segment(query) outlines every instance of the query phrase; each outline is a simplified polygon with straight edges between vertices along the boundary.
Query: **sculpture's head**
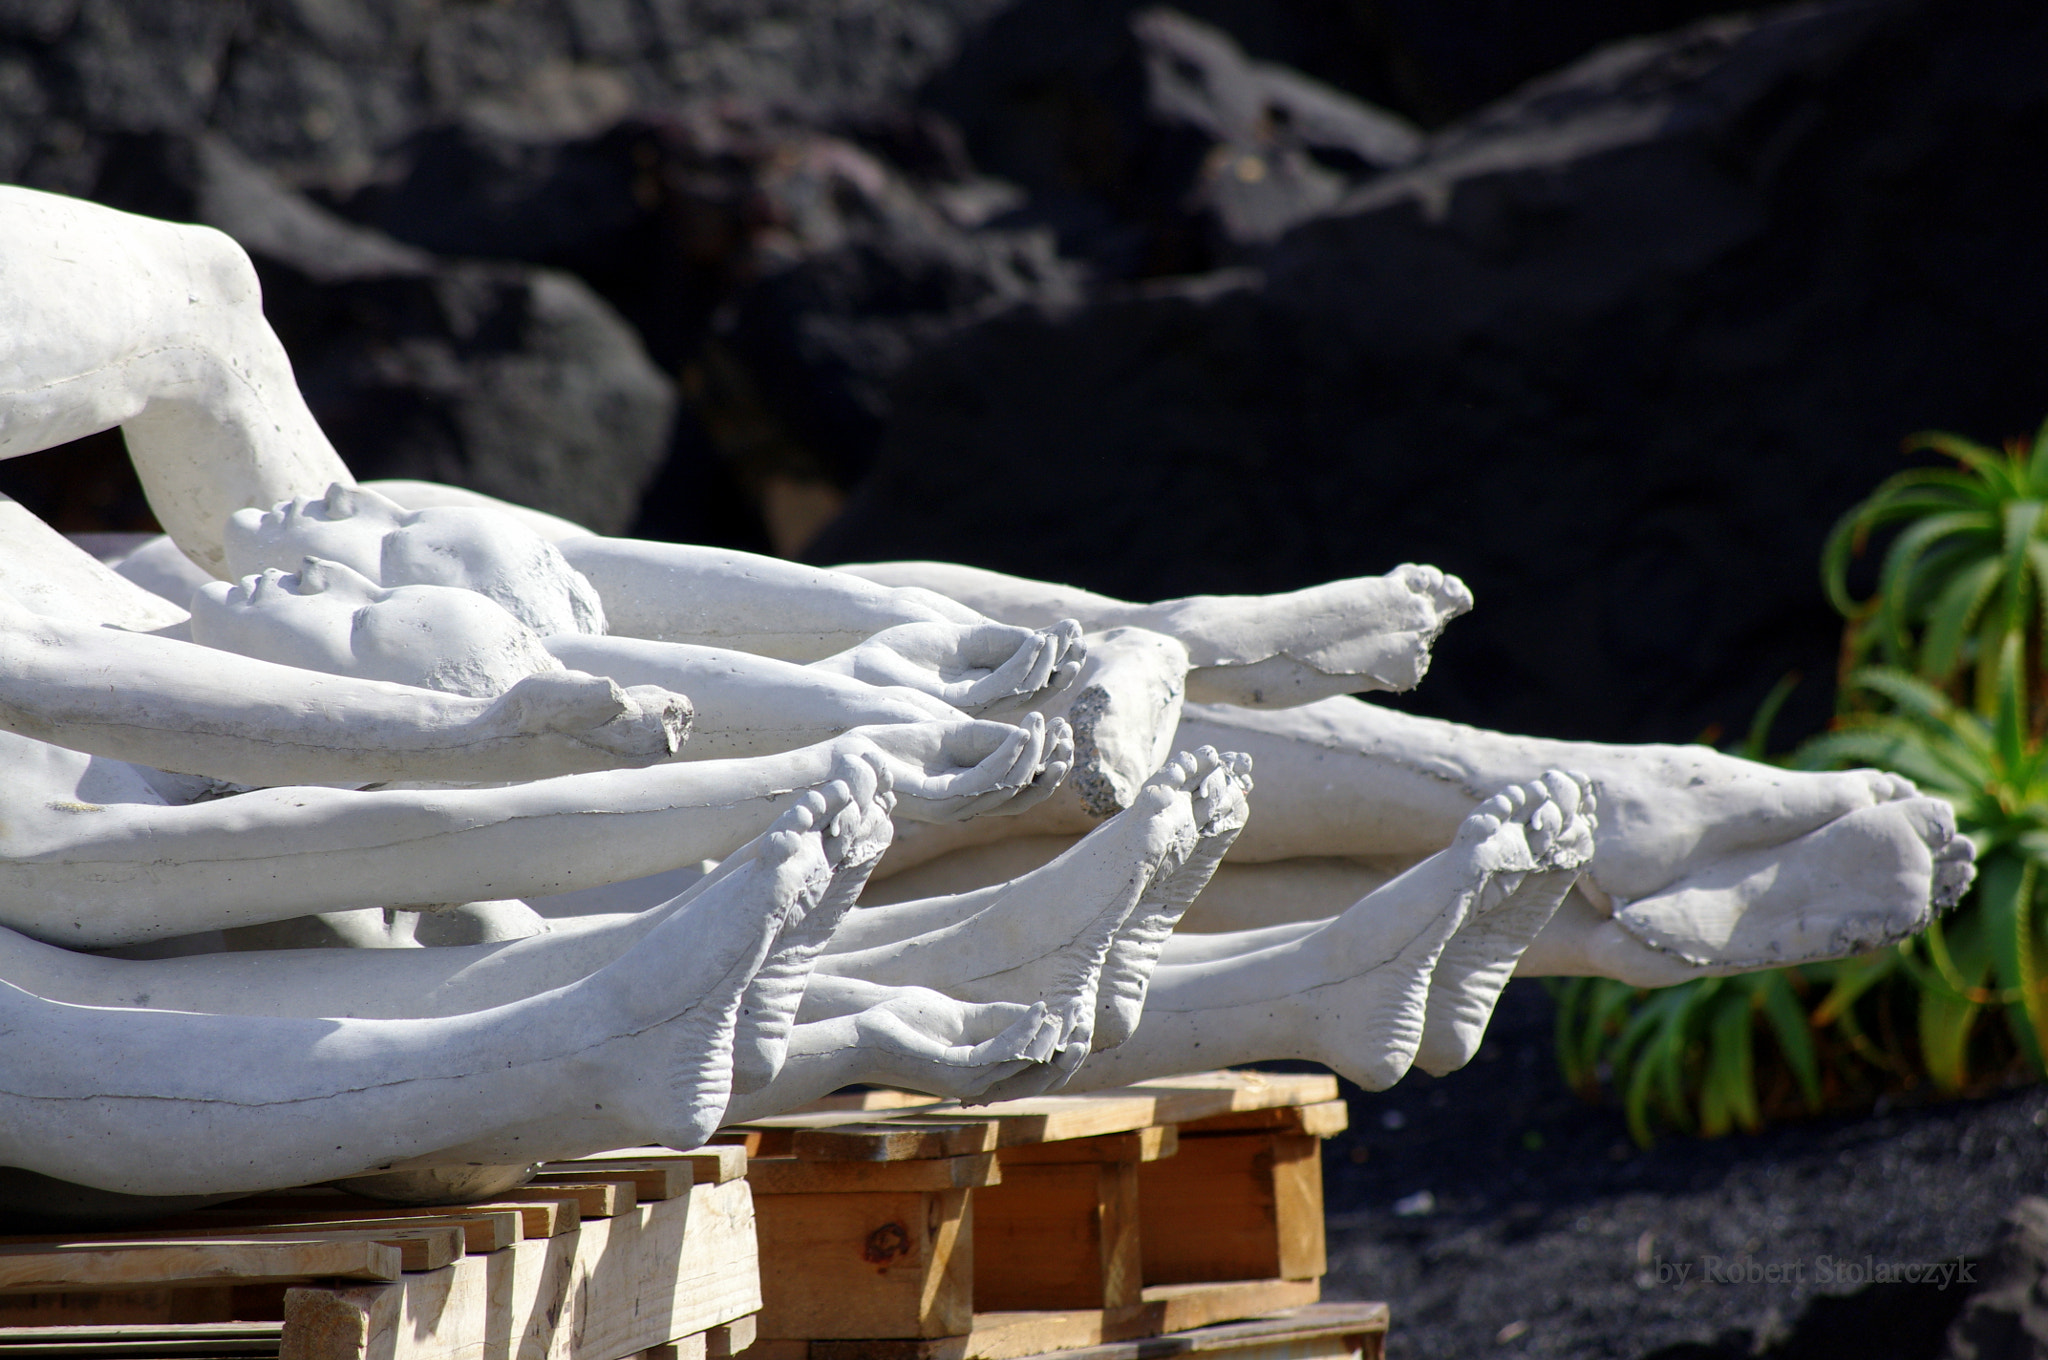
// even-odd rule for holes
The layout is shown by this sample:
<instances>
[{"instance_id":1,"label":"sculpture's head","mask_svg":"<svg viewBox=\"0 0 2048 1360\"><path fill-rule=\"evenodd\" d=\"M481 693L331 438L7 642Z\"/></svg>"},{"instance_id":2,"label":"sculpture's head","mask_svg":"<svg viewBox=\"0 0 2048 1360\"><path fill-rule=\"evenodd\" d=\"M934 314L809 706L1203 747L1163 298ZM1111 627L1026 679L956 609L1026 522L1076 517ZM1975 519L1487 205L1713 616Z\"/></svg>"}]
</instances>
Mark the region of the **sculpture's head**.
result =
<instances>
[{"instance_id":1,"label":"sculpture's head","mask_svg":"<svg viewBox=\"0 0 2048 1360\"><path fill-rule=\"evenodd\" d=\"M439 507L413 512L368 487L336 484L320 498L298 498L271 510L243 509L231 516L224 535L226 565L236 578L270 570L289 572L308 556L341 563L385 586L434 585L469 589L490 598L542 636L564 633L603 634L606 625L597 593L548 541L511 516L485 508Z\"/></svg>"},{"instance_id":2,"label":"sculpture's head","mask_svg":"<svg viewBox=\"0 0 2048 1360\"><path fill-rule=\"evenodd\" d=\"M191 636L200 644L286 665L479 697L495 697L528 675L563 669L532 630L488 598L469 590L435 585L411 585L386 589L343 563L308 557L294 574L271 568L233 585L215 581L202 586L192 602Z\"/></svg>"}]
</instances>

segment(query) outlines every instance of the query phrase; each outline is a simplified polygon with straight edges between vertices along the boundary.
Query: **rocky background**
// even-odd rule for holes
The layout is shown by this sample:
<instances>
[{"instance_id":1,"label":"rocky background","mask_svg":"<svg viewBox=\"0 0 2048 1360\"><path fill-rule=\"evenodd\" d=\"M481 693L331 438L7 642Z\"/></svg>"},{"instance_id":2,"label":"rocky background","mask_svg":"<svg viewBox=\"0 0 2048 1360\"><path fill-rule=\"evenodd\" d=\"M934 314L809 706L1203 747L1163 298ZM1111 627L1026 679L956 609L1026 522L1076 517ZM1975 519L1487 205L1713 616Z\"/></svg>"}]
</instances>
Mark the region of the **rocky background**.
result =
<instances>
[{"instance_id":1,"label":"rocky background","mask_svg":"<svg viewBox=\"0 0 2048 1360\"><path fill-rule=\"evenodd\" d=\"M1836 629L1814 569L1830 521L1898 464L1900 436L1931 425L1999 440L2047 415L2048 10L2025 0L1845 0L1730 16L1685 0L1535 6L1495 0L934 0L0 0L0 178L224 228L250 249L313 408L359 473L444 478L620 531L843 560L945 556L1135 596L1274 590L1425 559L1466 576L1481 608L1453 629L1414 708L1510 729L1639 741L1741 731L1762 694L1789 669L1807 675L1780 730L1786 739L1825 720ZM145 512L106 440L0 468L0 483L72 529L133 527Z\"/></svg>"}]
</instances>

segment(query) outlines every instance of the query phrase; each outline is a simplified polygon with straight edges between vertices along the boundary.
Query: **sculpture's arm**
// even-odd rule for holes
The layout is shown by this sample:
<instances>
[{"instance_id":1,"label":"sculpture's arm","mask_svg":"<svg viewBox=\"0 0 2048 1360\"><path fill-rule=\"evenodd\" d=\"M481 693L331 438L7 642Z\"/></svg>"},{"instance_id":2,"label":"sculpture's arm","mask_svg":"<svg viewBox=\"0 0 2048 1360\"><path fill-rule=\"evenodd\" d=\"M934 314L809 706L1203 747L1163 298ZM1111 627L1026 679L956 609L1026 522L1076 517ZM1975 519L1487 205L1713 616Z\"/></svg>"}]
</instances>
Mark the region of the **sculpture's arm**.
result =
<instances>
[{"instance_id":1,"label":"sculpture's arm","mask_svg":"<svg viewBox=\"0 0 2048 1360\"><path fill-rule=\"evenodd\" d=\"M164 638L84 625L31 613L0 597L0 729L120 760L251 784L358 783L395 780L488 781L643 764L672 755L688 726L689 702L667 691L622 691L611 682L588 676L535 676L493 702L304 671Z\"/></svg>"},{"instance_id":2,"label":"sculpture's arm","mask_svg":"<svg viewBox=\"0 0 2048 1360\"><path fill-rule=\"evenodd\" d=\"M90 801L26 787L40 773L37 751L14 749L9 774L20 797L0 836L0 922L34 938L75 947L102 947L326 911L544 894L646 876L694 861L724 856L762 831L801 792L830 778L835 762L849 756L881 763L906 815L970 815L1007 799L1030 796L1064 742L1036 718L1021 727L971 722L868 729L800 750L759 758L575 775L500 788L355 792L310 788L266 789L192 806Z\"/></svg>"},{"instance_id":3,"label":"sculpture's arm","mask_svg":"<svg viewBox=\"0 0 2048 1360\"><path fill-rule=\"evenodd\" d=\"M845 650L888 628L905 623L987 623L986 619L965 606L925 590L878 585L846 574L724 549L591 536L559 540L556 546L599 592L612 633L626 636L719 646L794 661L814 661Z\"/></svg>"},{"instance_id":4,"label":"sculpture's arm","mask_svg":"<svg viewBox=\"0 0 2048 1360\"><path fill-rule=\"evenodd\" d=\"M1008 624L903 624L886 630L848 650L809 664L808 670L848 676L875 685L902 686L930 695L976 715L994 709L1038 708L1073 684L1088 653L1078 623L1065 619L1049 629L1030 629Z\"/></svg>"},{"instance_id":5,"label":"sculpture's arm","mask_svg":"<svg viewBox=\"0 0 2048 1360\"><path fill-rule=\"evenodd\" d=\"M855 727L929 721L963 721L967 716L940 700L903 687L884 687L810 667L736 651L622 637L567 634L547 639L548 650L572 670L607 676L620 685L656 687L688 693L698 713L681 757L690 761L780 752L828 739Z\"/></svg>"},{"instance_id":6,"label":"sculpture's arm","mask_svg":"<svg viewBox=\"0 0 2048 1360\"><path fill-rule=\"evenodd\" d=\"M1472 606L1470 593L1460 581L1433 568L1406 564L1381 577L1360 577L1270 596L1197 596L1144 605L958 564L901 562L844 566L839 571L887 586L930 589L1003 622L1038 628L1076 618L1089 633L1131 625L1176 638L1188 648L1192 667L1187 682L1188 700L1274 708L1365 690L1408 690L1427 670L1431 645L1446 623Z\"/></svg>"},{"instance_id":7,"label":"sculpture's arm","mask_svg":"<svg viewBox=\"0 0 2048 1360\"><path fill-rule=\"evenodd\" d=\"M257 277L243 249L218 231L135 216L71 198L0 185L0 235L9 255L0 281L0 439L0 458L19 456L119 425L155 515L183 549L212 571L222 567L221 531L233 510L312 494L351 477L305 406L282 346L263 318Z\"/></svg>"}]
</instances>

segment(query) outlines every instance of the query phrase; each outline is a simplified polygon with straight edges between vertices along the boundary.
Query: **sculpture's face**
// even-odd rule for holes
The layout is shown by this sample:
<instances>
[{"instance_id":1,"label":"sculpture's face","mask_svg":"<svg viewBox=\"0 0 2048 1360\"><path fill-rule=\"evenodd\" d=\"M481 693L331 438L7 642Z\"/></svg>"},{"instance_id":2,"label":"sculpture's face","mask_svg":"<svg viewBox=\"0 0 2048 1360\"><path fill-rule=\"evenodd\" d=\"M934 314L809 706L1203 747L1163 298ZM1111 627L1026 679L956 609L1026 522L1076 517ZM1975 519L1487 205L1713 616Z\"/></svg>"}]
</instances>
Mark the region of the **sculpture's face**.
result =
<instances>
[{"instance_id":1,"label":"sculpture's face","mask_svg":"<svg viewBox=\"0 0 2048 1360\"><path fill-rule=\"evenodd\" d=\"M548 542L512 517L482 508L440 507L411 512L368 487L333 485L320 499L299 498L268 511L245 509L232 515L223 538L227 565L237 577L273 570L289 572L308 556L339 563L384 586L435 585L475 591L492 599L540 634L603 632L602 613L594 592Z\"/></svg>"},{"instance_id":2,"label":"sculpture's face","mask_svg":"<svg viewBox=\"0 0 2048 1360\"><path fill-rule=\"evenodd\" d=\"M491 601L473 592L428 584L384 589L358 571L339 562L307 557L295 574L269 569L231 585L218 581L203 586L192 603L192 638L200 644L290 666L484 697L496 695L527 675L559 667L532 632Z\"/></svg>"},{"instance_id":3,"label":"sculpture's face","mask_svg":"<svg viewBox=\"0 0 2048 1360\"><path fill-rule=\"evenodd\" d=\"M343 564L373 580L380 579L383 537L408 519L409 512L371 489L334 484L321 498L298 497L271 510L243 509L231 515L223 535L228 570L238 578L273 570L289 573L308 557Z\"/></svg>"}]
</instances>

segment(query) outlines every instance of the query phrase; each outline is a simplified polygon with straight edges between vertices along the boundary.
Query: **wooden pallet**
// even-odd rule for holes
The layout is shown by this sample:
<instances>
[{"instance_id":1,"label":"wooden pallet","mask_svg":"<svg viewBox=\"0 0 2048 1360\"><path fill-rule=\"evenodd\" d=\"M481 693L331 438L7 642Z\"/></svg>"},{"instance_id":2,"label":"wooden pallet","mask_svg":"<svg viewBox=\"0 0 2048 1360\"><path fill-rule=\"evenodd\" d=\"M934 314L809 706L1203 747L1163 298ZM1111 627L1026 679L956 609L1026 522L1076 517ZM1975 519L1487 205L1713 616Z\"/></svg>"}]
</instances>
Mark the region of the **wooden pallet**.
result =
<instances>
[{"instance_id":1,"label":"wooden pallet","mask_svg":"<svg viewBox=\"0 0 2048 1360\"><path fill-rule=\"evenodd\" d=\"M1053 1096L978 1107L906 1102L896 1093L878 1093L869 1109L835 1106L758 1122L726 1134L748 1146L765 1270L758 1360L1001 1360L1160 1336L1315 1304L1325 1266L1319 1141L1347 1125L1334 1077L1222 1072L1158 1080L1105 1092Z\"/></svg>"},{"instance_id":2,"label":"wooden pallet","mask_svg":"<svg viewBox=\"0 0 2048 1360\"><path fill-rule=\"evenodd\" d=\"M743 1150L729 1147L688 1154L642 1148L546 1166L532 1184L488 1204L422 1209L381 1206L335 1191L309 1190L246 1199L152 1224L148 1231L0 1238L0 1360L48 1356L259 1356L306 1360L723 1360L752 1343L760 1294L755 1232Z\"/></svg>"}]
</instances>

